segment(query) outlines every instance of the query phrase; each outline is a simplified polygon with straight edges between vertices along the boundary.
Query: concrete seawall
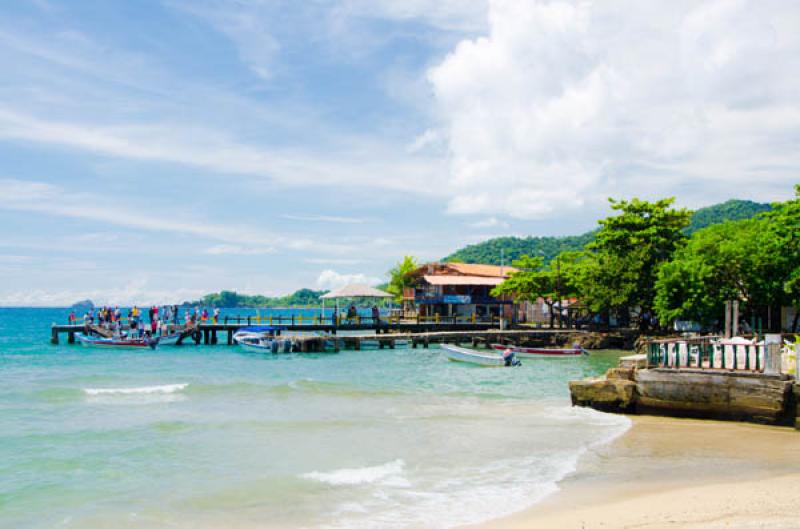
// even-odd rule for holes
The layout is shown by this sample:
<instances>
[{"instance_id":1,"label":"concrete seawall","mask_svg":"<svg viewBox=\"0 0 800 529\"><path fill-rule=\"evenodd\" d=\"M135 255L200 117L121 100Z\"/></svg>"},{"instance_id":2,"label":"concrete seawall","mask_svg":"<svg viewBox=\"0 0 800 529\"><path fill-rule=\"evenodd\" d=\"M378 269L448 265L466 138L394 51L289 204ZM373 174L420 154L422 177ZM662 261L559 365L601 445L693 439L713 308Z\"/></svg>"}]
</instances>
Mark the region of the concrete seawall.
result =
<instances>
[{"instance_id":1,"label":"concrete seawall","mask_svg":"<svg viewBox=\"0 0 800 529\"><path fill-rule=\"evenodd\" d=\"M797 395L800 391L795 387L794 380L784 375L767 375L759 373L737 372L717 372L706 370L676 369L635 369L615 368L608 371L604 377L570 382L570 389L573 405L591 407L602 411L627 413L736 420L779 425L794 425L800 412L797 403Z\"/></svg>"}]
</instances>

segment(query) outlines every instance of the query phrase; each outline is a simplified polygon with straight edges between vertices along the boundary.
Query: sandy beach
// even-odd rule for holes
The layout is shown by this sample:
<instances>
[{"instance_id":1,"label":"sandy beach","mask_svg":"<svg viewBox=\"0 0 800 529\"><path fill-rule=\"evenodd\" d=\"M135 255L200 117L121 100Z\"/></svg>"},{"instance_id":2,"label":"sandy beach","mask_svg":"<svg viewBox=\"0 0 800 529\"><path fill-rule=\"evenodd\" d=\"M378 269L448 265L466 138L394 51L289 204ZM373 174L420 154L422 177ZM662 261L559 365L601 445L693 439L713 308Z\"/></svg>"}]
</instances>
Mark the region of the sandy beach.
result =
<instances>
[{"instance_id":1,"label":"sandy beach","mask_svg":"<svg viewBox=\"0 0 800 529\"><path fill-rule=\"evenodd\" d=\"M591 450L581 460L577 470L560 484L560 490L533 508L482 526L486 529L558 528L603 529L642 527L653 528L681 527L698 528L800 528L800 433L792 429L745 424L650 417L633 417L633 427L614 443Z\"/></svg>"}]
</instances>

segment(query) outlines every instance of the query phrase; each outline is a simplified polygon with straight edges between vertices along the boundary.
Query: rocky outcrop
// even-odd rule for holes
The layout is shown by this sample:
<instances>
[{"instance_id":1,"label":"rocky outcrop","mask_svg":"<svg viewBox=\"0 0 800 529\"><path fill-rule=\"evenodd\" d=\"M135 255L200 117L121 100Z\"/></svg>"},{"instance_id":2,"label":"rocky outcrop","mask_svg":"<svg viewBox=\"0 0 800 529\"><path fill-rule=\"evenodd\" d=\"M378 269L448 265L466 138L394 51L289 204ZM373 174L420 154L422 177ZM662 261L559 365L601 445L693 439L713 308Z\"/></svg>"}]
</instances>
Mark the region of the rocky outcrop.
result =
<instances>
[{"instance_id":1,"label":"rocky outcrop","mask_svg":"<svg viewBox=\"0 0 800 529\"><path fill-rule=\"evenodd\" d=\"M795 424L795 417L800 417L800 409L797 405L799 390L792 391L793 381L784 376L742 372L717 372L683 369L629 369L615 368L609 370L605 376L581 381L569 382L573 405L586 406L605 411L750 421L771 424Z\"/></svg>"},{"instance_id":2,"label":"rocky outcrop","mask_svg":"<svg viewBox=\"0 0 800 529\"><path fill-rule=\"evenodd\" d=\"M636 383L623 374L615 372L624 370L619 369L610 369L609 376L570 382L569 386L573 405L586 406L603 411L616 412L632 412L635 400Z\"/></svg>"}]
</instances>

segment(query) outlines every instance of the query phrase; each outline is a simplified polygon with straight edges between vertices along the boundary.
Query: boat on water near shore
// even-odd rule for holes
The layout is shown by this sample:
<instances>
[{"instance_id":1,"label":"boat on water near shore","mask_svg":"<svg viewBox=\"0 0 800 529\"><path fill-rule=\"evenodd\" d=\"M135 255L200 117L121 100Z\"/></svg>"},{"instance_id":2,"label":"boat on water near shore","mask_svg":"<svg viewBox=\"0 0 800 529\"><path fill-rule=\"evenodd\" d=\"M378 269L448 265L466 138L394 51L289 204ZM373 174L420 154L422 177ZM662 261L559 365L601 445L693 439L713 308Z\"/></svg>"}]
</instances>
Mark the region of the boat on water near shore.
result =
<instances>
[{"instance_id":1,"label":"boat on water near shore","mask_svg":"<svg viewBox=\"0 0 800 529\"><path fill-rule=\"evenodd\" d=\"M445 352L448 359L452 361L467 363L487 367L498 367L517 366L521 363L514 357L514 353L507 355L501 355L491 352L481 352L449 344L442 344L441 347Z\"/></svg>"},{"instance_id":2,"label":"boat on water near shore","mask_svg":"<svg viewBox=\"0 0 800 529\"><path fill-rule=\"evenodd\" d=\"M139 338L135 339L125 338L107 338L96 336L89 336L78 332L75 336L83 346L92 347L98 347L118 349L126 349L143 350L148 348L155 349L160 341L157 338L153 339Z\"/></svg>"},{"instance_id":3,"label":"boat on water near shore","mask_svg":"<svg viewBox=\"0 0 800 529\"><path fill-rule=\"evenodd\" d=\"M164 335L158 337L158 341L159 345L176 345L181 336L181 332L175 332L175 333Z\"/></svg>"},{"instance_id":4,"label":"boat on water near shore","mask_svg":"<svg viewBox=\"0 0 800 529\"><path fill-rule=\"evenodd\" d=\"M521 358L544 357L572 357L589 354L586 350L576 344L573 348L568 349L564 348L541 348L529 347L511 346L499 344L491 344L492 349L500 351L505 351L510 349L516 355Z\"/></svg>"},{"instance_id":5,"label":"boat on water near shore","mask_svg":"<svg viewBox=\"0 0 800 529\"><path fill-rule=\"evenodd\" d=\"M233 336L233 340L245 350L252 352L263 353L292 353L293 343L290 338L279 336L284 327L270 326L251 326L239 329Z\"/></svg>"}]
</instances>

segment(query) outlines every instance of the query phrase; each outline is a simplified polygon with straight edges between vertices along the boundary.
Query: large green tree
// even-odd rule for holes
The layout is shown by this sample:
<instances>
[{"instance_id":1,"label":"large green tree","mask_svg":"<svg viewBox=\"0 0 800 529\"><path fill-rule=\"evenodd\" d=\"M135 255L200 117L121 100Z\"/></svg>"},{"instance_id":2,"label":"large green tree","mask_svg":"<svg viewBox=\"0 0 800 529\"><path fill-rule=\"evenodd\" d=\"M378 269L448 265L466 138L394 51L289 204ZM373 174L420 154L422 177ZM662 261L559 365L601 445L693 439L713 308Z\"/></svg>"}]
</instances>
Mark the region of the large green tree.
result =
<instances>
[{"instance_id":1,"label":"large green tree","mask_svg":"<svg viewBox=\"0 0 800 529\"><path fill-rule=\"evenodd\" d=\"M569 252L556 257L545 266L544 257L523 255L511 263L518 270L510 274L508 278L492 290L491 294L496 297L507 295L513 296L516 301L529 301L534 302L540 297L549 308L550 318L550 328L554 327L556 313L560 313L557 306L561 299L575 295L575 278L574 267L579 252Z\"/></svg>"},{"instance_id":2,"label":"large green tree","mask_svg":"<svg viewBox=\"0 0 800 529\"><path fill-rule=\"evenodd\" d=\"M585 302L596 312L616 313L625 320L633 309L642 329L652 322L645 316L653 313L655 294L655 285L659 269L687 239L684 231L691 217L690 210L673 208L674 197L651 202L635 198L629 201L610 199L612 209L619 213L600 221L601 227L596 234L594 241L587 245L590 255L591 262L584 264L585 274L582 292Z\"/></svg>"},{"instance_id":3,"label":"large green tree","mask_svg":"<svg viewBox=\"0 0 800 529\"><path fill-rule=\"evenodd\" d=\"M771 309L790 304L800 310L800 186L797 186L797 198L786 202L773 204L772 210L751 219L714 225L696 232L685 247L676 252L674 259L661 267L656 285L656 312L664 324L677 319L687 319L709 324L722 319L725 300L739 300L745 316L764 316L776 322L779 315ZM792 325L795 330L798 322L796 317Z\"/></svg>"},{"instance_id":4,"label":"large green tree","mask_svg":"<svg viewBox=\"0 0 800 529\"><path fill-rule=\"evenodd\" d=\"M766 271L774 276L780 284L780 288L773 289L779 299L770 301L795 306L795 317L792 325L793 331L797 330L800 311L800 184L796 184L795 189L795 198L786 202L773 204L772 210L759 216L763 221L764 228L761 233L761 244L762 250L769 258L770 266Z\"/></svg>"},{"instance_id":5,"label":"large green tree","mask_svg":"<svg viewBox=\"0 0 800 529\"><path fill-rule=\"evenodd\" d=\"M708 325L722 319L724 303L728 300L740 300L749 310L757 304L768 302L768 288L760 277L765 265L761 249L760 233L763 228L761 220L749 219L710 226L695 233L685 247L676 252L674 259L661 267L656 284L655 306L657 315L663 324L679 319L697 321Z\"/></svg>"}]
</instances>

